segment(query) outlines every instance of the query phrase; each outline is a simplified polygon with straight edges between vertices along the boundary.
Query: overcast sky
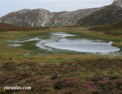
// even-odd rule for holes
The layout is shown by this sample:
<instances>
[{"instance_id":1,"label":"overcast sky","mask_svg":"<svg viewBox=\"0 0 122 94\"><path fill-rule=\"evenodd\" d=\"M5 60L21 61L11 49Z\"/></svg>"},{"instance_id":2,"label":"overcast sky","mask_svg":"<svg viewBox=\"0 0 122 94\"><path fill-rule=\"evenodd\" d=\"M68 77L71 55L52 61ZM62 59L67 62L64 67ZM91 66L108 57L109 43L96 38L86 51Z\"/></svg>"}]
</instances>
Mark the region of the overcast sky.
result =
<instances>
[{"instance_id":1,"label":"overcast sky","mask_svg":"<svg viewBox=\"0 0 122 94\"><path fill-rule=\"evenodd\" d=\"M67 11L79 9L90 8L96 7L100 7L102 6L111 4L114 1L112 0L0 0L0 16L2 16L10 12L19 10L27 8L27 9L31 9L42 8L52 11Z\"/></svg>"}]
</instances>

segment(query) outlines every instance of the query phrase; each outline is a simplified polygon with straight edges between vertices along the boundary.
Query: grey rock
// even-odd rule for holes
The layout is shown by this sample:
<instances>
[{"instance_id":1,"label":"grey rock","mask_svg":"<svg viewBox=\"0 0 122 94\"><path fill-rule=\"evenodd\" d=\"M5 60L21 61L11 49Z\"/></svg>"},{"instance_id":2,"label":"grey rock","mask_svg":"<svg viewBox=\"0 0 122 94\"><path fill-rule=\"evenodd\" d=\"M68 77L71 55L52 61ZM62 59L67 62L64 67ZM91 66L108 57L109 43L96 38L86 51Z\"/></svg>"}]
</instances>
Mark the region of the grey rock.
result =
<instances>
[{"instance_id":1,"label":"grey rock","mask_svg":"<svg viewBox=\"0 0 122 94\"><path fill-rule=\"evenodd\" d=\"M16 25L23 26L35 27L46 26L50 25L50 19L51 21L50 16L51 15L49 11L44 9L36 9L32 10L28 9L25 9L15 12L10 13L2 17L1 16L1 21L5 23L12 24Z\"/></svg>"},{"instance_id":2,"label":"grey rock","mask_svg":"<svg viewBox=\"0 0 122 94\"><path fill-rule=\"evenodd\" d=\"M55 12L51 12L47 10L43 9L25 9L18 11L10 13L0 18L0 22L11 24L12 24L20 26L39 27L56 26L65 26L78 25L82 26L87 25L95 25L110 24L122 20L122 0L115 0L111 5L100 8L82 9L77 10L73 11L69 11Z\"/></svg>"},{"instance_id":3,"label":"grey rock","mask_svg":"<svg viewBox=\"0 0 122 94\"><path fill-rule=\"evenodd\" d=\"M37 27L55 26L70 25L75 25L79 19L80 19L94 12L100 8L94 8L92 9L84 9L73 11L56 12L51 12L47 10L43 9L35 9L31 10L29 9L25 9L18 11L10 13L0 18L1 22L8 23L8 24L12 24L22 26Z\"/></svg>"},{"instance_id":4,"label":"grey rock","mask_svg":"<svg viewBox=\"0 0 122 94\"><path fill-rule=\"evenodd\" d=\"M56 26L59 25L68 25L66 26L71 25L76 25L77 21L82 18L83 18L96 11L100 9L99 8L95 8L93 9L80 9L75 11L63 12L53 13L53 18L52 22L53 20L52 24Z\"/></svg>"},{"instance_id":5,"label":"grey rock","mask_svg":"<svg viewBox=\"0 0 122 94\"><path fill-rule=\"evenodd\" d=\"M114 0L113 4L122 8L122 0Z\"/></svg>"},{"instance_id":6,"label":"grey rock","mask_svg":"<svg viewBox=\"0 0 122 94\"><path fill-rule=\"evenodd\" d=\"M87 16L79 20L78 19L77 25L82 26L90 26L103 25L107 25L116 23L122 21L122 11L121 4L122 0L115 0L113 3L113 4L106 6L95 12L90 14L90 15Z\"/></svg>"}]
</instances>

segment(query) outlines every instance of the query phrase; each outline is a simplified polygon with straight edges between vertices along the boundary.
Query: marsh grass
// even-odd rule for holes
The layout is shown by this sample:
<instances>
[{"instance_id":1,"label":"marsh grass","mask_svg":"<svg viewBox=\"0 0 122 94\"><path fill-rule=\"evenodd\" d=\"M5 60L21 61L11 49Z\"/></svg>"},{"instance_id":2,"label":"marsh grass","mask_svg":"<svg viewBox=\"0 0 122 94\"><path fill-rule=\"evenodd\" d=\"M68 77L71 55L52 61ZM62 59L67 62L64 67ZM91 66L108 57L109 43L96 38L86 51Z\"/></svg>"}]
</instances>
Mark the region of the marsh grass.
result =
<instances>
[{"instance_id":1,"label":"marsh grass","mask_svg":"<svg viewBox=\"0 0 122 94\"><path fill-rule=\"evenodd\" d=\"M60 51L48 52L44 50L36 48L36 51L34 45L36 41L34 41L25 43L23 44L27 46L21 47L13 47L7 46L8 40L24 40L39 36L45 36L46 39L48 39L51 32L65 32L77 35L79 37L93 39L110 41L114 41L114 45L118 47L122 47L122 38L119 36L117 36L106 34L99 32L95 32L82 28L77 28L73 27L71 28L67 28L61 27L63 28L50 28L50 30L42 31L44 30L26 32L24 31L20 32L13 31L15 32L1 32L0 35L0 94L37 94L35 93L44 94L119 94L121 93L122 79L122 57L120 56L99 55L87 54L71 53L63 51L61 53ZM24 91L19 90L17 91L6 90L2 89L7 85L8 86L12 86L16 85L21 86L31 86L32 90L28 91L24 90Z\"/></svg>"}]
</instances>

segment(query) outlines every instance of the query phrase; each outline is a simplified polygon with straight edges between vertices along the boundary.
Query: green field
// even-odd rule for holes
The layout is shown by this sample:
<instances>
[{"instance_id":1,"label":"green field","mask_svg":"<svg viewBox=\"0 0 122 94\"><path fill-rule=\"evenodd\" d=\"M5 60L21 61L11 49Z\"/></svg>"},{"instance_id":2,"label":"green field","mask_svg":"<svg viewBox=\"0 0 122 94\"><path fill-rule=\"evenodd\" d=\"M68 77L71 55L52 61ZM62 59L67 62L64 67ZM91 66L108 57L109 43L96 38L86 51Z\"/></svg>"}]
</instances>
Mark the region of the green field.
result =
<instances>
[{"instance_id":1,"label":"green field","mask_svg":"<svg viewBox=\"0 0 122 94\"><path fill-rule=\"evenodd\" d=\"M114 41L113 45L120 48L122 52L122 35L116 35L103 33L101 32L91 31L86 28L74 27L54 27L56 28L45 29L47 30L29 31L16 31L0 32L0 94L121 94L122 86L122 56L103 55L87 54L83 54L70 52L66 52L56 51L52 52L42 49L40 49L35 46L34 45L36 41L33 41L22 44L27 46L21 47L16 47L8 46L8 40L24 40L35 37L39 36L48 39L51 33L54 32L65 32L73 34L78 35L77 37L87 38L88 39L100 40L109 41ZM33 88L30 90L4 90L5 85L6 86L17 86L15 85L22 86L30 86ZM72 37L72 38L76 38L76 37Z\"/></svg>"}]
</instances>

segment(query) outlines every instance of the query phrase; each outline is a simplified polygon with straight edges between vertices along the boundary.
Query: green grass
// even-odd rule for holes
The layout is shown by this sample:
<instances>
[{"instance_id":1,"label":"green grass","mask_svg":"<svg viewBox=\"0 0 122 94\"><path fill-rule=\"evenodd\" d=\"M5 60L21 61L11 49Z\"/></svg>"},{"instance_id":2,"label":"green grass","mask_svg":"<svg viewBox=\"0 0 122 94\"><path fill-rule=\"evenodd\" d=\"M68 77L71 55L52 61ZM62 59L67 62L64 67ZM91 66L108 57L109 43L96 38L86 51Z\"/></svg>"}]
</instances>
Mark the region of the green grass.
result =
<instances>
[{"instance_id":1,"label":"green grass","mask_svg":"<svg viewBox=\"0 0 122 94\"><path fill-rule=\"evenodd\" d=\"M10 40L25 40L36 37L40 37L44 39L49 39L51 32L64 32L76 35L78 36L70 37L67 38L85 38L95 40L112 41L114 42L113 45L119 47L121 50L122 48L122 40L121 36L112 35L108 34L105 34L100 32L96 32L88 30L85 28L79 28L75 27L69 28L64 27L61 27L57 28L51 28L48 30L32 31L28 32L24 31L18 32L17 31L11 32L13 31L9 32L1 32L0 35L0 52L6 54L4 53L9 54L23 54L27 53L35 55L39 53L41 54L44 53L44 54L55 53L59 52L62 53L68 53L70 54L74 52L68 51L61 51L55 50L52 52L42 49L38 48L34 45L37 41L34 41L22 43L22 45L24 45L26 46L18 47L19 48L15 47L10 47L6 46L8 45L7 41Z\"/></svg>"},{"instance_id":2,"label":"green grass","mask_svg":"<svg viewBox=\"0 0 122 94\"><path fill-rule=\"evenodd\" d=\"M40 37L44 39L49 39L51 33L54 32L64 32L76 35L78 36L70 37L67 38L85 38L95 40L112 41L114 42L113 45L119 47L122 51L122 37L120 36L113 35L107 34L105 34L101 32L97 32L91 31L85 28L72 27L70 28L64 27L60 27L58 28L51 28L48 30L32 31L28 32L24 31L5 32L1 32L0 35L0 49L1 47L0 52L1 52L0 54L13 54L14 56L14 52L16 54L26 54L24 53L32 55L33 53L33 55L40 54L61 53L66 53L73 54L73 52L69 51L61 51L55 50L52 52L42 49L36 47L35 44L38 41L34 41L22 43L22 45L25 45L21 47L11 47L7 46L8 44L7 40L25 40L36 37Z\"/></svg>"},{"instance_id":3,"label":"green grass","mask_svg":"<svg viewBox=\"0 0 122 94\"><path fill-rule=\"evenodd\" d=\"M122 80L121 82L122 76L122 60L121 56L98 55L88 54L82 54L70 52L62 51L58 51L50 52L36 47L33 45L37 42L36 41L26 42L22 44L27 46L19 47L10 47L6 45L8 44L7 40L24 40L40 36L40 37L44 36L46 36L42 38L48 39L50 35L51 32L65 32L77 35L77 37L68 37L71 38L85 38L97 40L113 41L115 46L122 48L122 40L121 36L112 35L108 34L105 34L101 32L96 32L88 30L85 28L77 28L75 27L71 28L67 28L61 27L63 28L50 28L49 30L43 31L44 30L25 32L26 31L2 32L0 34L0 94L37 94L35 93L44 94L111 94L116 94L121 92ZM28 90L21 91L21 90L16 91L4 90L4 86L16 86L14 85L23 86L31 86L32 90L28 91Z\"/></svg>"},{"instance_id":4,"label":"green grass","mask_svg":"<svg viewBox=\"0 0 122 94\"><path fill-rule=\"evenodd\" d=\"M106 25L93 26L88 29L91 30L99 32L103 32L107 34L116 35L122 35L122 25L121 27L122 21L112 24Z\"/></svg>"}]
</instances>

